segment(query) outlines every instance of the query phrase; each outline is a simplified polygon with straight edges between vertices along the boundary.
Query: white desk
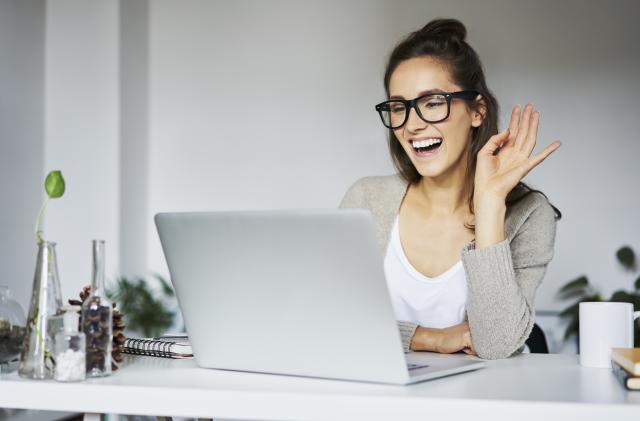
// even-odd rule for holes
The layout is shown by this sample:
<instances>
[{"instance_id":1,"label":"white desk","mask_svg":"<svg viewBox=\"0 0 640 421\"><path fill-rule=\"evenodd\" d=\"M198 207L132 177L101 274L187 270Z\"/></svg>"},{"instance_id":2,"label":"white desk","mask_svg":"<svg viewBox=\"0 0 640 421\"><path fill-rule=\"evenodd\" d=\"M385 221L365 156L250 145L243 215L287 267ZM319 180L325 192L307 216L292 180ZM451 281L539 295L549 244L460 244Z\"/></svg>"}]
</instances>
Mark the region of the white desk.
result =
<instances>
[{"instance_id":1,"label":"white desk","mask_svg":"<svg viewBox=\"0 0 640 421\"><path fill-rule=\"evenodd\" d=\"M110 377L76 384L64 384L53 381L28 381L19 378L16 373L0 378L0 407L101 413L226 418L257 420L386 420L466 419L479 420L598 420L615 421L640 419L640 392L626 392L609 370L579 367L576 355L525 354L505 360L490 361L484 369L409 386L395 386L201 369L191 360L174 360L146 357L128 357L121 369Z\"/></svg>"}]
</instances>

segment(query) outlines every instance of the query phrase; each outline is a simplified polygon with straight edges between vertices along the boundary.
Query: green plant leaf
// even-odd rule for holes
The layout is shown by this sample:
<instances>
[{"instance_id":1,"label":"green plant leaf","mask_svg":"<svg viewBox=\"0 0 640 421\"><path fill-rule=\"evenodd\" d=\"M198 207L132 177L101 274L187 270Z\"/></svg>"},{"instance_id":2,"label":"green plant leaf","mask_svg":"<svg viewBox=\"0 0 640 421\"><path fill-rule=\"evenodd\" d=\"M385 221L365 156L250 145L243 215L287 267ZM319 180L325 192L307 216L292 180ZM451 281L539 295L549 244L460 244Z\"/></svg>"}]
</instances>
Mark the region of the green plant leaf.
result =
<instances>
[{"instance_id":1,"label":"green plant leaf","mask_svg":"<svg viewBox=\"0 0 640 421\"><path fill-rule=\"evenodd\" d=\"M146 337L150 337L157 336L165 332L173 323L175 315L162 300L156 297L156 293L150 287L147 281L143 278L138 278L132 281L122 277L116 281L114 290L109 292L114 296L124 317L127 328L141 332Z\"/></svg>"},{"instance_id":2,"label":"green plant leaf","mask_svg":"<svg viewBox=\"0 0 640 421\"><path fill-rule=\"evenodd\" d=\"M633 300L631 296L627 291L622 290L618 290L614 292L609 300L611 302L616 302L633 303Z\"/></svg>"},{"instance_id":3,"label":"green plant leaf","mask_svg":"<svg viewBox=\"0 0 640 421\"><path fill-rule=\"evenodd\" d=\"M638 280L637 278L634 285L636 290L640 290L640 277L638 277Z\"/></svg>"},{"instance_id":4,"label":"green plant leaf","mask_svg":"<svg viewBox=\"0 0 640 421\"><path fill-rule=\"evenodd\" d=\"M569 339L574 335L578 334L579 328L579 321L577 317L576 318L571 320L565 331L564 338L565 342Z\"/></svg>"},{"instance_id":5,"label":"green plant leaf","mask_svg":"<svg viewBox=\"0 0 640 421\"><path fill-rule=\"evenodd\" d=\"M622 290L618 290L613 293L609 301L614 302L620 302L631 303L634 307L634 311L638 311L640 308L640 294L635 292L629 292Z\"/></svg>"},{"instance_id":6,"label":"green plant leaf","mask_svg":"<svg viewBox=\"0 0 640 421\"><path fill-rule=\"evenodd\" d=\"M577 289L583 289L587 287L588 285L588 281L587 277L583 275L583 276L569 282L562 287L559 291L559 293L563 293L569 291L571 291Z\"/></svg>"},{"instance_id":7,"label":"green plant leaf","mask_svg":"<svg viewBox=\"0 0 640 421\"><path fill-rule=\"evenodd\" d=\"M562 287L557 293L557 297L562 300L567 300L579 298L583 297L587 295L591 292L592 288L588 281L587 276L582 276L578 278L569 282Z\"/></svg>"},{"instance_id":8,"label":"green plant leaf","mask_svg":"<svg viewBox=\"0 0 640 421\"><path fill-rule=\"evenodd\" d=\"M600 293L596 293L594 294L586 297L581 301L584 302L600 302L604 301L603 297Z\"/></svg>"},{"instance_id":9,"label":"green plant leaf","mask_svg":"<svg viewBox=\"0 0 640 421\"><path fill-rule=\"evenodd\" d=\"M61 171L56 170L48 173L44 183L45 190L48 196L44 201L37 216L35 224L34 233L37 243L40 244L45 241L42 236L42 232L40 229L40 222L45 210L47 204L49 200L61 197L64 193L65 189L65 183L61 173Z\"/></svg>"},{"instance_id":10,"label":"green plant leaf","mask_svg":"<svg viewBox=\"0 0 640 421\"><path fill-rule=\"evenodd\" d=\"M49 197L53 199L62 197L65 191L65 182L61 172L57 170L49 172L45 180L45 190Z\"/></svg>"},{"instance_id":11,"label":"green plant leaf","mask_svg":"<svg viewBox=\"0 0 640 421\"><path fill-rule=\"evenodd\" d=\"M589 292L588 290L584 289L576 289L578 290L569 291L562 294L558 294L558 298L562 300L571 300L584 298Z\"/></svg>"},{"instance_id":12,"label":"green plant leaf","mask_svg":"<svg viewBox=\"0 0 640 421\"><path fill-rule=\"evenodd\" d=\"M634 308L634 312L640 310L640 293L636 292L633 292L629 293L623 290L624 294L620 294L620 299L616 299L617 302L627 302L633 304ZM611 301L614 301L613 299L613 295ZM616 293L613 294L616 295Z\"/></svg>"},{"instance_id":13,"label":"green plant leaf","mask_svg":"<svg viewBox=\"0 0 640 421\"><path fill-rule=\"evenodd\" d=\"M579 305L579 304L581 300L579 300L559 313L559 317L563 318L567 318L578 317Z\"/></svg>"},{"instance_id":14,"label":"green plant leaf","mask_svg":"<svg viewBox=\"0 0 640 421\"><path fill-rule=\"evenodd\" d=\"M636 270L636 259L635 254L632 248L628 246L623 246L616 252L616 256L618 260L625 269L630 270Z\"/></svg>"},{"instance_id":15,"label":"green plant leaf","mask_svg":"<svg viewBox=\"0 0 640 421\"><path fill-rule=\"evenodd\" d=\"M162 287L164 294L169 297L173 297L175 293L172 287L168 281L165 278L159 274L155 274L155 278L159 281Z\"/></svg>"}]
</instances>

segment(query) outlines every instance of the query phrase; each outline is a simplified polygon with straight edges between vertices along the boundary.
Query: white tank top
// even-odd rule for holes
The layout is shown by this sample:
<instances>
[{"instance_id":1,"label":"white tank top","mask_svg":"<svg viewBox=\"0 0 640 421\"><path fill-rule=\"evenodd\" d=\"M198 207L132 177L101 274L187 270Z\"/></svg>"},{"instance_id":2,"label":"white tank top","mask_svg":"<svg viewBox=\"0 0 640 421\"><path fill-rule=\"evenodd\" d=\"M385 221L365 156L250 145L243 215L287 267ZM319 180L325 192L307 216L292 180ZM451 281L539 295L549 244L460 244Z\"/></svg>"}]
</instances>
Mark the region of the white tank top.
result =
<instances>
[{"instance_id":1,"label":"white tank top","mask_svg":"<svg viewBox=\"0 0 640 421\"><path fill-rule=\"evenodd\" d=\"M384 261L384 269L396 319L402 321L411 321L424 327L439 328L449 327L463 322L466 318L467 287L466 276L462 261L458 261L454 266L436 277L431 278L422 274L411 265L403 250L400 239L398 218L396 215Z\"/></svg>"}]
</instances>

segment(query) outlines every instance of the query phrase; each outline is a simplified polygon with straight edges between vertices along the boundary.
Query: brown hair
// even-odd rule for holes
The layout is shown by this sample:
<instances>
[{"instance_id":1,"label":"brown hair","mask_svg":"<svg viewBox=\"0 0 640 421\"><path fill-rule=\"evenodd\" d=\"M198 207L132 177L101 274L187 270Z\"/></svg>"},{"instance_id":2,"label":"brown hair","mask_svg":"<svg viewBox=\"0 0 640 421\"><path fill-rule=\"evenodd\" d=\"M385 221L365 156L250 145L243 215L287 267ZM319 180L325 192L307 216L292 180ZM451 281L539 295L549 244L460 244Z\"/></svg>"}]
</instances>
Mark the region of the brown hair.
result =
<instances>
[{"instance_id":1,"label":"brown hair","mask_svg":"<svg viewBox=\"0 0 640 421\"><path fill-rule=\"evenodd\" d=\"M389 84L391 76L400 63L412 58L428 56L438 60L449 70L452 80L464 90L471 90L479 92L482 98L479 102L472 100L467 102L467 106L476 108L483 116L483 122L478 128L473 126L464 186L470 211L473 215L474 178L477 158L477 154L491 137L498 133L498 121L499 107L496 99L487 86L481 62L476 52L466 41L466 28L460 21L453 19L434 19L419 30L411 33L396 46L389 57L384 76L384 86L387 97L389 97ZM416 183L422 178L395 136L394 131L389 129L388 146L394 164L402 177L410 184ZM544 194L520 182L512 192L519 186L526 188L526 192L515 197L510 192L506 204L511 205L533 192ZM553 206L557 219L561 217L560 211Z\"/></svg>"}]
</instances>

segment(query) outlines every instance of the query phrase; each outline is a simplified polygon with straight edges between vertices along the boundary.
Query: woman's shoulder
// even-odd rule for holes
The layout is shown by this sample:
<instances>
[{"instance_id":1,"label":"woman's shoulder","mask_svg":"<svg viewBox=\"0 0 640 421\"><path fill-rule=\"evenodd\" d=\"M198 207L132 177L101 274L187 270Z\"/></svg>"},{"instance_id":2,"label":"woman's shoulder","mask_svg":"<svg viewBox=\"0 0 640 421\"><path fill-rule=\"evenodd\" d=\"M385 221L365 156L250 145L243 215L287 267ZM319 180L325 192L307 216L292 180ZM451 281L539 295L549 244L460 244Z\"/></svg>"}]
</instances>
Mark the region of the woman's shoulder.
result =
<instances>
[{"instance_id":1,"label":"woman's shoulder","mask_svg":"<svg viewBox=\"0 0 640 421\"><path fill-rule=\"evenodd\" d=\"M406 188L407 182L402 179L399 174L392 174L394 175L378 176L367 176L359 179L353 184L351 188L359 189L367 191L384 190L388 190L394 188Z\"/></svg>"},{"instance_id":2,"label":"woman's shoulder","mask_svg":"<svg viewBox=\"0 0 640 421\"><path fill-rule=\"evenodd\" d=\"M533 210L540 207L552 209L552 207L546 195L542 191L533 188L523 183L518 183L508 195L506 201L508 208L516 208L520 210Z\"/></svg>"},{"instance_id":3,"label":"woman's shoulder","mask_svg":"<svg viewBox=\"0 0 640 421\"><path fill-rule=\"evenodd\" d=\"M352 207L363 206L368 203L375 202L395 200L396 195L402 197L407 186L407 182L401 178L398 174L383 176L369 176L361 178L351 185L344 197L342 202L341 207Z\"/></svg>"},{"instance_id":4,"label":"woman's shoulder","mask_svg":"<svg viewBox=\"0 0 640 421\"><path fill-rule=\"evenodd\" d=\"M514 234L529 224L534 224L540 228L545 225L550 226L555 224L557 217L556 212L545 194L541 191L520 183L510 192L507 198L507 206L506 229Z\"/></svg>"}]
</instances>

